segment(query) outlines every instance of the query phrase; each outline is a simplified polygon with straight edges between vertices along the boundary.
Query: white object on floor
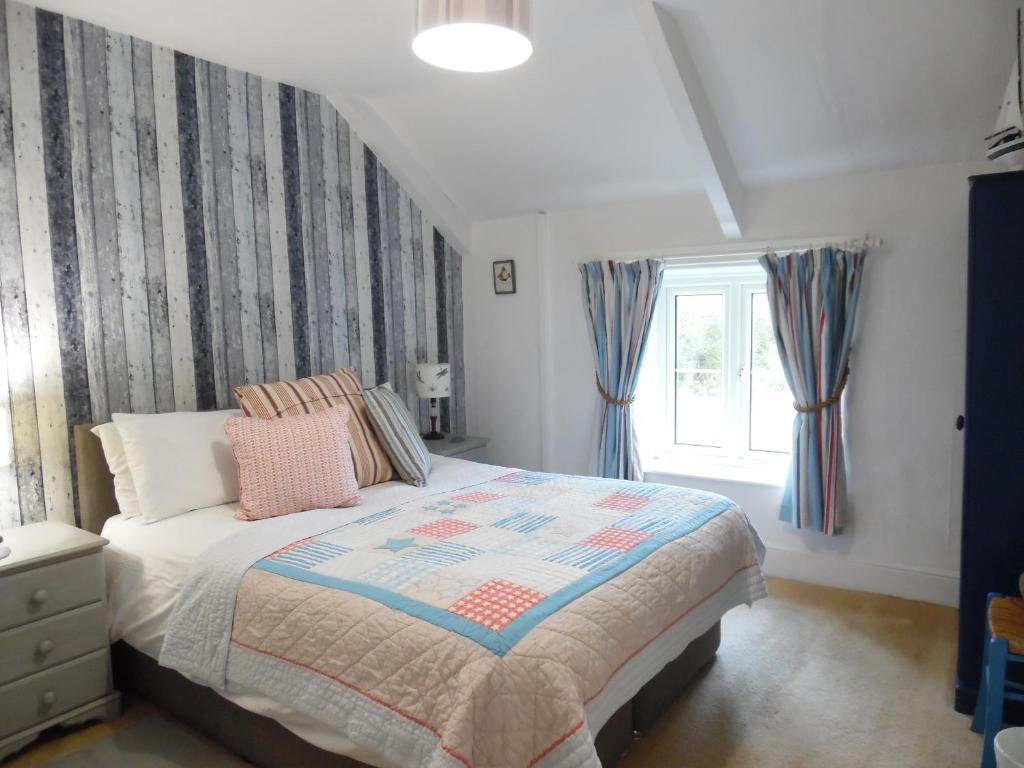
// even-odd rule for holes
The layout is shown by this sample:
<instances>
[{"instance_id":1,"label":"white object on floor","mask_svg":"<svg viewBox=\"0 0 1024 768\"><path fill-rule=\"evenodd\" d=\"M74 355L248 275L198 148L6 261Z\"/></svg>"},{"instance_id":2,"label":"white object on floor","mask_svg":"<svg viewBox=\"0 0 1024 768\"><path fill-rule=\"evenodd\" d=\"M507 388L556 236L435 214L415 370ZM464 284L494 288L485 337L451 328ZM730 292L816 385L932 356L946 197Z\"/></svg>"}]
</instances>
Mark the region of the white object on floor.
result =
<instances>
[{"instance_id":1,"label":"white object on floor","mask_svg":"<svg viewBox=\"0 0 1024 768\"><path fill-rule=\"evenodd\" d=\"M996 736L994 742L996 757L997 768L1024 768L1024 727L1014 727L1000 731Z\"/></svg>"}]
</instances>

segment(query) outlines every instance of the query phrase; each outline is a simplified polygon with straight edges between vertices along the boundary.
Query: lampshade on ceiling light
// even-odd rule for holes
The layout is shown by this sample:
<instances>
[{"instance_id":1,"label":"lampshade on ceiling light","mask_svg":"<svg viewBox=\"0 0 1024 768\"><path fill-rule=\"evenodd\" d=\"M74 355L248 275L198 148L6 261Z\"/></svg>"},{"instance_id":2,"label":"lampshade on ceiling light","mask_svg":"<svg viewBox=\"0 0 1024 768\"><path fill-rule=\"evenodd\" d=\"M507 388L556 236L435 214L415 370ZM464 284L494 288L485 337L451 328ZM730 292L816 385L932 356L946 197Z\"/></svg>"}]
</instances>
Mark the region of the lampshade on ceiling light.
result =
<instances>
[{"instance_id":1,"label":"lampshade on ceiling light","mask_svg":"<svg viewBox=\"0 0 1024 768\"><path fill-rule=\"evenodd\" d=\"M507 69L520 65L531 56L533 48L528 36L529 28L529 0L416 0L416 35L412 45L414 53L424 61L445 69L468 72L487 72Z\"/></svg>"}]
</instances>

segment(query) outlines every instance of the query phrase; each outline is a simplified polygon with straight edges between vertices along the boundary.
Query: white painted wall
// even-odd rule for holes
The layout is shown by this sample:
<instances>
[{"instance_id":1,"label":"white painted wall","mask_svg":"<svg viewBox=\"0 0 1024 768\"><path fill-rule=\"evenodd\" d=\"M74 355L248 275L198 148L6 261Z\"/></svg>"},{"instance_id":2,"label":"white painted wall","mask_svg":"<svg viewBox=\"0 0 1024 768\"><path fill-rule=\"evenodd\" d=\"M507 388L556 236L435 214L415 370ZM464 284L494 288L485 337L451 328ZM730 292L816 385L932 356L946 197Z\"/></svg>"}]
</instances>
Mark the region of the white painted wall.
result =
<instances>
[{"instance_id":1,"label":"white painted wall","mask_svg":"<svg viewBox=\"0 0 1024 768\"><path fill-rule=\"evenodd\" d=\"M768 572L815 582L955 604L958 571L961 435L952 426L963 403L968 175L988 171L990 166L948 165L880 172L747 190L744 240L765 242L843 234L882 237L886 245L871 257L863 288L860 320L847 395L849 522L844 534L833 539L791 528L775 519L781 488L693 478L652 477L722 492L741 503L769 547ZM721 244L722 238L706 197L694 195L584 210L549 213L549 256L538 258L537 216L498 220L474 224L472 253L465 270L467 381L471 382L468 416L471 431L490 437L493 462L528 467L540 467L544 427L550 448L545 470L586 473L597 401L580 300L578 261L627 252ZM492 259L515 257L520 291L514 296L495 296L489 283ZM552 363L544 393L539 384L546 343ZM547 304L542 303L539 281L547 281ZM551 415L548 425L540 418L542 401Z\"/></svg>"},{"instance_id":2,"label":"white painted wall","mask_svg":"<svg viewBox=\"0 0 1024 768\"><path fill-rule=\"evenodd\" d=\"M528 216L492 221L481 227L473 227L471 255L464 257L463 268L465 357L474 374L467 373L467 420L471 434L489 437L488 453L490 461L496 464L533 469L541 469L541 425L539 349L539 284L536 217ZM515 258L517 294L495 295L493 290L492 261ZM472 292L472 301L466 302L465 291Z\"/></svg>"}]
</instances>

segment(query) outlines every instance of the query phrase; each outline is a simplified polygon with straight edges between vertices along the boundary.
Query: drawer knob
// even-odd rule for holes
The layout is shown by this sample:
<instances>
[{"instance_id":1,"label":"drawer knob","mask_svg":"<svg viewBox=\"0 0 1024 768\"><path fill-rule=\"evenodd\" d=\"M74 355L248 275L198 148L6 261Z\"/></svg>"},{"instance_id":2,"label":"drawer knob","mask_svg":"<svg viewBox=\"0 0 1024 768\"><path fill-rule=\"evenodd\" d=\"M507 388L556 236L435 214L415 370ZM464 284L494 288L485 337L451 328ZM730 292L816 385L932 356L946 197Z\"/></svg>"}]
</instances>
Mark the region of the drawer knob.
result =
<instances>
[{"instance_id":1,"label":"drawer knob","mask_svg":"<svg viewBox=\"0 0 1024 768\"><path fill-rule=\"evenodd\" d=\"M44 589L39 589L32 595L31 599L32 603L41 604L47 601L50 597L48 590Z\"/></svg>"},{"instance_id":2,"label":"drawer knob","mask_svg":"<svg viewBox=\"0 0 1024 768\"><path fill-rule=\"evenodd\" d=\"M53 651L55 646L53 641L46 639L39 643L37 651L41 655L47 655Z\"/></svg>"},{"instance_id":3,"label":"drawer knob","mask_svg":"<svg viewBox=\"0 0 1024 768\"><path fill-rule=\"evenodd\" d=\"M55 691L50 690L42 694L41 700L43 704L47 706L51 706L55 703L57 699L57 695Z\"/></svg>"}]
</instances>

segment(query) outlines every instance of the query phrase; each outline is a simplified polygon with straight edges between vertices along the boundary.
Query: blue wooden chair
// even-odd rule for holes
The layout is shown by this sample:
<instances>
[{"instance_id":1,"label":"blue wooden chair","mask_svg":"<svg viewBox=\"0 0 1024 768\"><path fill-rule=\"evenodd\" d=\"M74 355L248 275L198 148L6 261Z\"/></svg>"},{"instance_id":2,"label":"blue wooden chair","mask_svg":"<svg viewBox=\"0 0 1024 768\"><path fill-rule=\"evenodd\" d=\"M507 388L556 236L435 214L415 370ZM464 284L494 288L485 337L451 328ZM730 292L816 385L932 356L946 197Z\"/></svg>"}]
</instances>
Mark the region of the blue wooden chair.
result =
<instances>
[{"instance_id":1,"label":"blue wooden chair","mask_svg":"<svg viewBox=\"0 0 1024 768\"><path fill-rule=\"evenodd\" d=\"M979 692L971 731L984 734L984 746L980 768L995 768L994 737L1003 726L1003 707L1006 700L1024 702L1024 686L1006 679L1007 663L1024 663L1024 599L1005 597L996 593L988 593L984 656Z\"/></svg>"}]
</instances>

